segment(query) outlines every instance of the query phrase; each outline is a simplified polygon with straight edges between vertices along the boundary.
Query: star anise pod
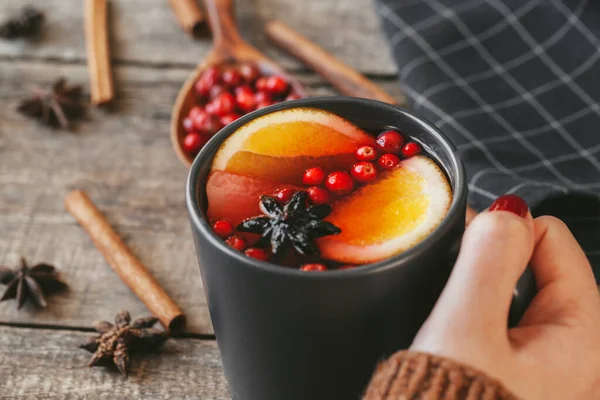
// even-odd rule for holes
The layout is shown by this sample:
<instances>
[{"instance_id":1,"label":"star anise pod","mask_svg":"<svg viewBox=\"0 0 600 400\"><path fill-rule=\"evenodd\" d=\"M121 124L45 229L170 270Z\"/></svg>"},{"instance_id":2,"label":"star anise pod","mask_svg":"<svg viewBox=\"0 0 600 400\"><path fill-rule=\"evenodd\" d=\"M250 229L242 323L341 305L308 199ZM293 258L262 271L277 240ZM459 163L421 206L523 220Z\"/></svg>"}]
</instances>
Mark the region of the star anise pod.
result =
<instances>
[{"instance_id":1,"label":"star anise pod","mask_svg":"<svg viewBox=\"0 0 600 400\"><path fill-rule=\"evenodd\" d=\"M39 31L44 19L44 14L30 6L26 6L21 10L20 14L0 24L0 38L11 39L22 37L30 37L36 35Z\"/></svg>"},{"instance_id":2,"label":"star anise pod","mask_svg":"<svg viewBox=\"0 0 600 400\"><path fill-rule=\"evenodd\" d=\"M322 220L332 212L332 207L327 204L316 205L306 208L307 194L304 190L295 193L289 201L282 206L271 196L260 196L260 209L265 215L247 219L237 226L237 230L241 232L257 233L262 235L256 245L261 246L270 245L273 255L279 255L286 251L290 245L299 253L303 255L318 254L319 250L313 239L325 236L338 234L342 231L338 227L327 221Z\"/></svg>"},{"instance_id":3,"label":"star anise pod","mask_svg":"<svg viewBox=\"0 0 600 400\"><path fill-rule=\"evenodd\" d=\"M48 92L37 90L32 98L26 100L21 103L18 108L19 112L27 116L35 118L49 126L65 129L70 129L70 121L80 118L86 113L86 104L83 98L83 94L81 86L68 86L64 78L59 78L53 85L52 91Z\"/></svg>"},{"instance_id":4,"label":"star anise pod","mask_svg":"<svg viewBox=\"0 0 600 400\"><path fill-rule=\"evenodd\" d=\"M32 301L40 307L46 307L47 305L44 295L56 291L66 288L66 284L60 280L60 277L54 266L47 264L38 264L30 268L23 257L21 260L21 265L16 271L5 267L0 267L0 283L8 286L0 299L0 301L17 298L17 309L20 309L28 299Z\"/></svg>"},{"instance_id":5,"label":"star anise pod","mask_svg":"<svg viewBox=\"0 0 600 400\"><path fill-rule=\"evenodd\" d=\"M102 364L108 362L112 362L123 375L127 378L127 370L130 359L130 353L149 351L153 350L165 342L168 338L167 332L152 328L159 320L153 317L139 318L131 322L131 317L129 312L125 311L121 311L116 315L114 325L107 321L99 321L94 324L94 329L102 335L91 337L78 347L80 347L94 354L88 364L89 367Z\"/></svg>"}]
</instances>

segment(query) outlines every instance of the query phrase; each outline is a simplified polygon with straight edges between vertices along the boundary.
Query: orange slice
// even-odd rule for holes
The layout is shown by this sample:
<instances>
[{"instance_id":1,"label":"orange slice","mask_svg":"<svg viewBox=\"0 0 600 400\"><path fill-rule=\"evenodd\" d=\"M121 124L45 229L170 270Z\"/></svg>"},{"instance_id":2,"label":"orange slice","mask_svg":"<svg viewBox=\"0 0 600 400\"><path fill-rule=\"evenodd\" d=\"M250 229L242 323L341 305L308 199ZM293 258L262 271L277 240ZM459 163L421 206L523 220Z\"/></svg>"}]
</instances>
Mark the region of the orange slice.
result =
<instances>
[{"instance_id":1,"label":"orange slice","mask_svg":"<svg viewBox=\"0 0 600 400\"><path fill-rule=\"evenodd\" d=\"M401 162L396 168L380 176L376 181L360 188L350 195L333 204L333 211L328 220L342 229L341 234L320 239L318 243L323 258L346 263L359 264L379 261L407 250L421 241L437 227L448 211L452 198L451 189L445 176L435 162L425 156L417 156Z\"/></svg>"},{"instance_id":2,"label":"orange slice","mask_svg":"<svg viewBox=\"0 0 600 400\"><path fill-rule=\"evenodd\" d=\"M214 158L212 169L250 176L266 180L299 184L304 170L318 164L328 172L337 169L348 168L354 160L353 155L357 147L364 145L375 145L375 139L359 128L346 120L336 115L322 110L310 108L295 108L271 113L251 121L241 127L224 142Z\"/></svg>"}]
</instances>

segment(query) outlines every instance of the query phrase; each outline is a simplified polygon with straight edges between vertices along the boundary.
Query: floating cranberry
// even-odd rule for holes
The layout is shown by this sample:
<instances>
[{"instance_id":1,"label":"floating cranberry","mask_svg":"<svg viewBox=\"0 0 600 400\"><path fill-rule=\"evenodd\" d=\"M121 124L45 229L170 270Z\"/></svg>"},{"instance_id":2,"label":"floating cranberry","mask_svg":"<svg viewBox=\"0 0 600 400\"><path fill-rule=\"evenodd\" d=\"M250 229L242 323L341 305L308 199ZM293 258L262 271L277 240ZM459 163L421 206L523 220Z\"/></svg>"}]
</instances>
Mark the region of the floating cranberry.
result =
<instances>
[{"instance_id":1,"label":"floating cranberry","mask_svg":"<svg viewBox=\"0 0 600 400\"><path fill-rule=\"evenodd\" d=\"M305 264L300 267L300 270L303 271L326 271L327 269L328 268L324 265L322 264L318 264L314 263L316 264Z\"/></svg>"},{"instance_id":2,"label":"floating cranberry","mask_svg":"<svg viewBox=\"0 0 600 400\"><path fill-rule=\"evenodd\" d=\"M243 79L242 76L238 70L233 68L228 68L223 71L222 76L222 80L225 85L231 88L233 88L241 84Z\"/></svg>"},{"instance_id":3,"label":"floating cranberry","mask_svg":"<svg viewBox=\"0 0 600 400\"><path fill-rule=\"evenodd\" d=\"M234 231L234 227L232 222L228 220L218 220L213 223L212 227L215 233L222 238L225 239L233 235Z\"/></svg>"},{"instance_id":4,"label":"floating cranberry","mask_svg":"<svg viewBox=\"0 0 600 400\"><path fill-rule=\"evenodd\" d=\"M226 115L220 118L220 121L223 126L225 126L231 123L241 117L241 115L237 113L229 113L231 114L226 114Z\"/></svg>"},{"instance_id":5,"label":"floating cranberry","mask_svg":"<svg viewBox=\"0 0 600 400\"><path fill-rule=\"evenodd\" d=\"M185 131L187 132L191 132L194 128L194 123L192 118L188 117L183 120L182 125Z\"/></svg>"},{"instance_id":6,"label":"floating cranberry","mask_svg":"<svg viewBox=\"0 0 600 400\"><path fill-rule=\"evenodd\" d=\"M277 95L281 95L288 91L288 85L284 78L278 75L274 75L267 77L265 89L270 93Z\"/></svg>"},{"instance_id":7,"label":"floating cranberry","mask_svg":"<svg viewBox=\"0 0 600 400\"><path fill-rule=\"evenodd\" d=\"M217 67L209 67L204 70L198 80L195 84L195 89L198 95L205 97L209 94L210 89L217 84L220 83L220 75L219 71Z\"/></svg>"},{"instance_id":8,"label":"floating cranberry","mask_svg":"<svg viewBox=\"0 0 600 400\"><path fill-rule=\"evenodd\" d=\"M305 171L301 182L305 185L311 186L320 185L324 180L326 175L323 169L318 167L312 167Z\"/></svg>"},{"instance_id":9,"label":"floating cranberry","mask_svg":"<svg viewBox=\"0 0 600 400\"><path fill-rule=\"evenodd\" d=\"M356 150L355 155L357 159L357 160L364 161L374 161L377 157L377 153L376 149L372 146L361 146Z\"/></svg>"},{"instance_id":10,"label":"floating cranberry","mask_svg":"<svg viewBox=\"0 0 600 400\"><path fill-rule=\"evenodd\" d=\"M234 111L235 107L235 99L233 95L228 92L224 92L219 95L206 106L206 111L213 115L219 116L223 116L230 113Z\"/></svg>"},{"instance_id":11,"label":"floating cranberry","mask_svg":"<svg viewBox=\"0 0 600 400\"><path fill-rule=\"evenodd\" d=\"M280 188L276 189L273 193L273 197L279 202L282 204L287 203L292 197L296 192L297 191L291 188L287 188L283 187L285 188Z\"/></svg>"},{"instance_id":12,"label":"floating cranberry","mask_svg":"<svg viewBox=\"0 0 600 400\"><path fill-rule=\"evenodd\" d=\"M406 157L411 157L416 155L420 153L421 151L421 147L418 143L414 142L407 142L402 149L402 154Z\"/></svg>"},{"instance_id":13,"label":"floating cranberry","mask_svg":"<svg viewBox=\"0 0 600 400\"><path fill-rule=\"evenodd\" d=\"M211 88L209 93L210 99L214 99L220 95L222 93L226 92L227 90L227 88L225 86L221 85L216 85Z\"/></svg>"},{"instance_id":14,"label":"floating cranberry","mask_svg":"<svg viewBox=\"0 0 600 400\"><path fill-rule=\"evenodd\" d=\"M247 246L247 245L246 241L242 238L234 235L235 236L231 236L225 240L226 244L235 249L239 251L243 251Z\"/></svg>"},{"instance_id":15,"label":"floating cranberry","mask_svg":"<svg viewBox=\"0 0 600 400\"><path fill-rule=\"evenodd\" d=\"M263 77L265 76L258 78L255 83L255 87L257 91L267 91L267 77Z\"/></svg>"},{"instance_id":16,"label":"floating cranberry","mask_svg":"<svg viewBox=\"0 0 600 400\"><path fill-rule=\"evenodd\" d=\"M343 195L347 194L352 191L354 186L354 182L351 176L346 172L337 171L329 174L325 183L326 188L331 192L339 195Z\"/></svg>"},{"instance_id":17,"label":"floating cranberry","mask_svg":"<svg viewBox=\"0 0 600 400\"><path fill-rule=\"evenodd\" d=\"M238 108L245 112L250 112L254 110L256 106L256 101L254 96L254 92L252 90L249 86L241 86L235 89L235 97Z\"/></svg>"},{"instance_id":18,"label":"floating cranberry","mask_svg":"<svg viewBox=\"0 0 600 400\"><path fill-rule=\"evenodd\" d=\"M198 152L207 141L207 138L203 137L200 133L194 131L187 134L184 138L182 147L187 153L194 154Z\"/></svg>"},{"instance_id":19,"label":"floating cranberry","mask_svg":"<svg viewBox=\"0 0 600 400\"><path fill-rule=\"evenodd\" d=\"M239 71L244 80L247 84L251 84L260 76L260 72L257 66L252 64L243 64L239 66Z\"/></svg>"},{"instance_id":20,"label":"floating cranberry","mask_svg":"<svg viewBox=\"0 0 600 400\"><path fill-rule=\"evenodd\" d=\"M381 168L386 170L394 168L399 162L399 157L393 154L384 154L378 159L378 164Z\"/></svg>"},{"instance_id":21,"label":"floating cranberry","mask_svg":"<svg viewBox=\"0 0 600 400\"><path fill-rule=\"evenodd\" d=\"M400 154L404 143L404 137L399 133L393 130L388 130L380 134L377 138L377 144L381 151L385 153Z\"/></svg>"},{"instance_id":22,"label":"floating cranberry","mask_svg":"<svg viewBox=\"0 0 600 400\"><path fill-rule=\"evenodd\" d=\"M269 257L269 253L264 249L260 248L247 248L249 249L245 250L245 255L252 258L259 260L266 261L268 261Z\"/></svg>"},{"instance_id":23,"label":"floating cranberry","mask_svg":"<svg viewBox=\"0 0 600 400\"><path fill-rule=\"evenodd\" d=\"M377 174L377 170L373 164L369 162L362 161L357 163L352 166L351 170L351 174L354 179L359 182L364 183L369 182L375 179Z\"/></svg>"},{"instance_id":24,"label":"floating cranberry","mask_svg":"<svg viewBox=\"0 0 600 400\"><path fill-rule=\"evenodd\" d=\"M314 187L307 188L308 197L310 202L315 205L324 204L328 203L330 197L329 192L325 189L318 187Z\"/></svg>"},{"instance_id":25,"label":"floating cranberry","mask_svg":"<svg viewBox=\"0 0 600 400\"><path fill-rule=\"evenodd\" d=\"M272 102L272 99L270 94L264 91L259 91L254 94L255 101L258 105L258 103Z\"/></svg>"},{"instance_id":26,"label":"floating cranberry","mask_svg":"<svg viewBox=\"0 0 600 400\"><path fill-rule=\"evenodd\" d=\"M294 92L289 94L288 95L285 99L285 101L289 101L301 99L301 96Z\"/></svg>"}]
</instances>

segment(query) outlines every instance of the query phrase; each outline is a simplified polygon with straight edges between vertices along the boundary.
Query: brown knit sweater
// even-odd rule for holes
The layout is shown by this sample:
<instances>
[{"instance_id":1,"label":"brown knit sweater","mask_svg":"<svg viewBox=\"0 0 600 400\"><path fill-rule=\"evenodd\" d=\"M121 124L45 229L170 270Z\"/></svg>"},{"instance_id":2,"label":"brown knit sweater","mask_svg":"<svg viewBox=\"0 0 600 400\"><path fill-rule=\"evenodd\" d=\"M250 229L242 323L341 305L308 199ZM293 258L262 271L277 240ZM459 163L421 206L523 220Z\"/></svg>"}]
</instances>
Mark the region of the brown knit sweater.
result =
<instances>
[{"instance_id":1,"label":"brown knit sweater","mask_svg":"<svg viewBox=\"0 0 600 400\"><path fill-rule=\"evenodd\" d=\"M429 354L409 351L400 351L379 365L372 378L363 400L409 400L413 399L444 400L516 400L517 398L513 395L498 381L487 376L476 369L445 358Z\"/></svg>"}]
</instances>

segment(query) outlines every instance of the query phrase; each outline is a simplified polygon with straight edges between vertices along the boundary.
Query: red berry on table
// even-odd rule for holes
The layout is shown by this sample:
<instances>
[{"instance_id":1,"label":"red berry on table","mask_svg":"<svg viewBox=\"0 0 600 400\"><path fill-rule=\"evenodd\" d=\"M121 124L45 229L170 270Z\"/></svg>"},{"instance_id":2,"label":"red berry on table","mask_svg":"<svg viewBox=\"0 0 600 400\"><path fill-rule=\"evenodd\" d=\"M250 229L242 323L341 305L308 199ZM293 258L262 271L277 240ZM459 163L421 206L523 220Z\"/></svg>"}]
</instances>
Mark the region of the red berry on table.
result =
<instances>
[{"instance_id":1,"label":"red berry on table","mask_svg":"<svg viewBox=\"0 0 600 400\"><path fill-rule=\"evenodd\" d=\"M190 118L192 119L197 115L205 112L203 108L199 106L195 106L191 108L188 114L188 118Z\"/></svg>"},{"instance_id":2,"label":"red berry on table","mask_svg":"<svg viewBox=\"0 0 600 400\"><path fill-rule=\"evenodd\" d=\"M326 180L325 185L328 190L333 193L339 195L344 195L350 193L354 187L354 182L351 176L346 172L337 171L329 174Z\"/></svg>"},{"instance_id":3,"label":"red berry on table","mask_svg":"<svg viewBox=\"0 0 600 400\"><path fill-rule=\"evenodd\" d=\"M372 163L363 161L357 163L352 166L351 170L351 174L354 179L359 182L364 183L369 182L375 179L377 175L377 171L375 167Z\"/></svg>"},{"instance_id":4,"label":"red berry on table","mask_svg":"<svg viewBox=\"0 0 600 400\"><path fill-rule=\"evenodd\" d=\"M399 157L393 154L384 154L378 159L378 164L382 169L386 169L386 170L394 168L399 162Z\"/></svg>"},{"instance_id":5,"label":"red berry on table","mask_svg":"<svg viewBox=\"0 0 600 400\"><path fill-rule=\"evenodd\" d=\"M240 65L238 69L243 79L247 84L251 84L260 76L260 72L257 66L253 64L245 63L247 64L244 64Z\"/></svg>"},{"instance_id":6,"label":"red berry on table","mask_svg":"<svg viewBox=\"0 0 600 400\"><path fill-rule=\"evenodd\" d=\"M205 97L208 96L209 92L212 87L220 82L220 73L218 67L209 67L203 71L195 85L195 89L198 95Z\"/></svg>"},{"instance_id":7,"label":"red berry on table","mask_svg":"<svg viewBox=\"0 0 600 400\"><path fill-rule=\"evenodd\" d=\"M238 70L234 68L228 68L223 71L222 76L222 80L225 85L231 88L233 88L241 84L243 79L242 76Z\"/></svg>"},{"instance_id":8,"label":"red berry on table","mask_svg":"<svg viewBox=\"0 0 600 400\"><path fill-rule=\"evenodd\" d=\"M421 147L418 143L414 142L407 142L402 149L402 154L406 157L411 157L416 155L420 153L421 151Z\"/></svg>"},{"instance_id":9,"label":"red berry on table","mask_svg":"<svg viewBox=\"0 0 600 400\"><path fill-rule=\"evenodd\" d=\"M325 265L321 264L305 264L300 267L301 272L302 271L326 271L327 269L327 267Z\"/></svg>"},{"instance_id":10,"label":"red berry on table","mask_svg":"<svg viewBox=\"0 0 600 400\"><path fill-rule=\"evenodd\" d=\"M310 202L315 205L324 204L328 203L330 196L329 192L325 189L318 187L314 187L307 188L308 197Z\"/></svg>"},{"instance_id":11,"label":"red berry on table","mask_svg":"<svg viewBox=\"0 0 600 400\"><path fill-rule=\"evenodd\" d=\"M326 175L323 169L318 167L313 167L306 170L303 175L302 182L304 185L313 186L320 185L324 180Z\"/></svg>"},{"instance_id":12,"label":"red berry on table","mask_svg":"<svg viewBox=\"0 0 600 400\"><path fill-rule=\"evenodd\" d=\"M252 90L249 86L241 86L235 89L235 95L236 103L238 108L245 112L250 112L254 110L256 106L256 101L254 96L254 92Z\"/></svg>"},{"instance_id":13,"label":"red berry on table","mask_svg":"<svg viewBox=\"0 0 600 400\"><path fill-rule=\"evenodd\" d=\"M296 190L289 188L283 187L285 188L280 188L276 189L273 193L273 197L279 202L282 204L287 203L292 197L296 192Z\"/></svg>"},{"instance_id":14,"label":"red berry on table","mask_svg":"<svg viewBox=\"0 0 600 400\"><path fill-rule=\"evenodd\" d=\"M230 113L234 111L235 107L235 99L233 95L228 92L224 92L219 95L206 106L206 110L211 114L219 116L223 116Z\"/></svg>"},{"instance_id":15,"label":"red berry on table","mask_svg":"<svg viewBox=\"0 0 600 400\"><path fill-rule=\"evenodd\" d=\"M264 91L259 91L254 94L255 102L258 103L271 102L272 100L271 95L268 93Z\"/></svg>"},{"instance_id":16,"label":"red berry on table","mask_svg":"<svg viewBox=\"0 0 600 400\"><path fill-rule=\"evenodd\" d=\"M270 93L277 95L284 94L288 89L288 85L284 78L278 75L275 75L267 77L265 89Z\"/></svg>"},{"instance_id":17,"label":"red berry on table","mask_svg":"<svg viewBox=\"0 0 600 400\"><path fill-rule=\"evenodd\" d=\"M404 137L400 133L393 130L388 130L381 133L377 138L377 144L380 150L385 153L400 154L404 143Z\"/></svg>"},{"instance_id":18,"label":"red berry on table","mask_svg":"<svg viewBox=\"0 0 600 400\"><path fill-rule=\"evenodd\" d=\"M222 238L225 239L233 235L234 231L234 226L232 222L228 220L216 220L212 225L212 227L215 233Z\"/></svg>"},{"instance_id":19,"label":"red berry on table","mask_svg":"<svg viewBox=\"0 0 600 400\"><path fill-rule=\"evenodd\" d=\"M197 132L189 132L184 138L182 145L183 149L188 153L193 154L197 153L204 145L207 141L207 138L203 136Z\"/></svg>"},{"instance_id":20,"label":"red berry on table","mask_svg":"<svg viewBox=\"0 0 600 400\"><path fill-rule=\"evenodd\" d=\"M364 161L374 161L377 157L377 153L376 149L372 146L364 145L366 146L361 146L356 150L355 155L357 159L357 160Z\"/></svg>"},{"instance_id":21,"label":"red berry on table","mask_svg":"<svg viewBox=\"0 0 600 400\"><path fill-rule=\"evenodd\" d=\"M188 117L183 120L182 125L185 131L187 132L191 132L194 128L194 122L192 118Z\"/></svg>"},{"instance_id":22,"label":"red berry on table","mask_svg":"<svg viewBox=\"0 0 600 400\"><path fill-rule=\"evenodd\" d=\"M265 76L258 78L255 83L255 87L257 91L266 91L267 89L267 77L263 77Z\"/></svg>"},{"instance_id":23,"label":"red berry on table","mask_svg":"<svg viewBox=\"0 0 600 400\"><path fill-rule=\"evenodd\" d=\"M245 252L246 256L260 260L264 261L268 261L269 257L269 253L264 249L260 248L249 248L245 250Z\"/></svg>"},{"instance_id":24,"label":"red berry on table","mask_svg":"<svg viewBox=\"0 0 600 400\"><path fill-rule=\"evenodd\" d=\"M227 91L227 89L225 86L221 85L214 85L210 90L209 95L210 99L214 99L220 95L222 93Z\"/></svg>"},{"instance_id":25,"label":"red berry on table","mask_svg":"<svg viewBox=\"0 0 600 400\"><path fill-rule=\"evenodd\" d=\"M289 94L288 95L285 99L285 101L289 101L301 99L301 96L294 92Z\"/></svg>"},{"instance_id":26,"label":"red berry on table","mask_svg":"<svg viewBox=\"0 0 600 400\"><path fill-rule=\"evenodd\" d=\"M231 114L226 114L226 115L220 118L220 121L223 126L225 126L231 123L241 117L241 115L237 113L229 113Z\"/></svg>"},{"instance_id":27,"label":"red berry on table","mask_svg":"<svg viewBox=\"0 0 600 400\"><path fill-rule=\"evenodd\" d=\"M244 251L242 250L246 249L247 245L246 241L242 238L234 235L235 236L231 236L225 240L226 244L235 249L239 251Z\"/></svg>"}]
</instances>

